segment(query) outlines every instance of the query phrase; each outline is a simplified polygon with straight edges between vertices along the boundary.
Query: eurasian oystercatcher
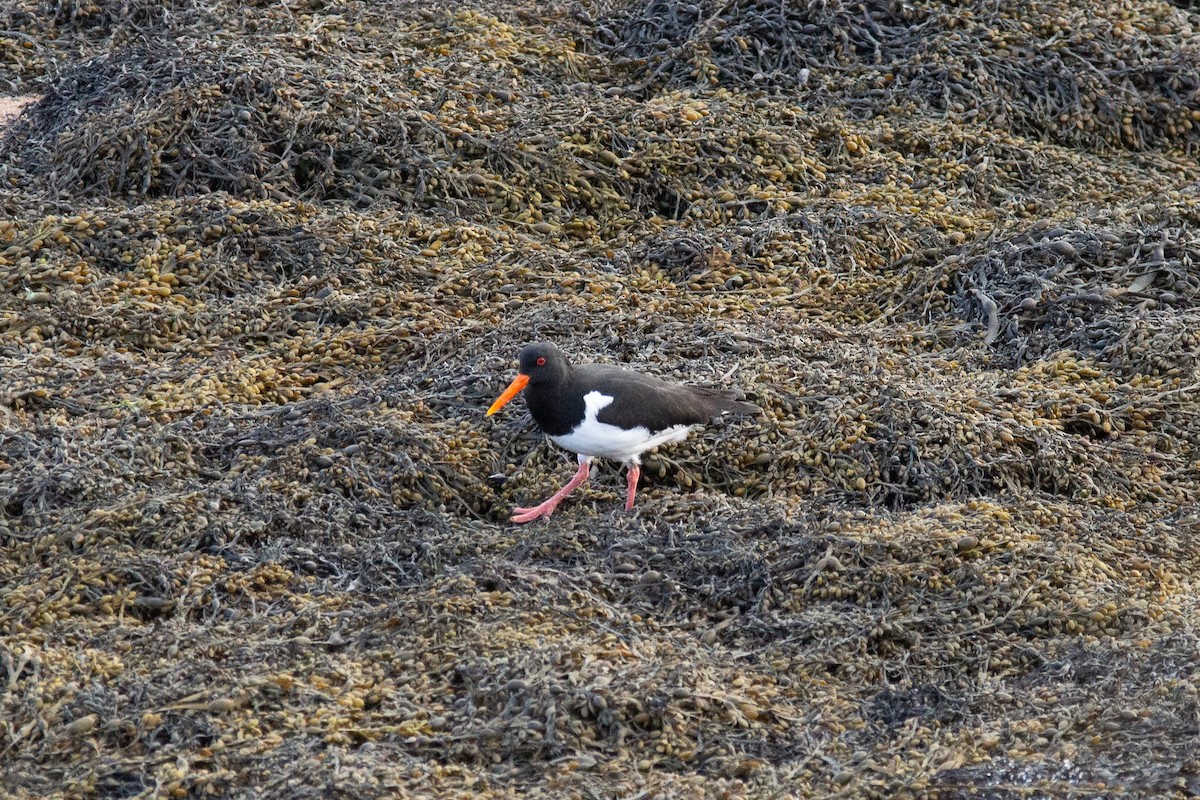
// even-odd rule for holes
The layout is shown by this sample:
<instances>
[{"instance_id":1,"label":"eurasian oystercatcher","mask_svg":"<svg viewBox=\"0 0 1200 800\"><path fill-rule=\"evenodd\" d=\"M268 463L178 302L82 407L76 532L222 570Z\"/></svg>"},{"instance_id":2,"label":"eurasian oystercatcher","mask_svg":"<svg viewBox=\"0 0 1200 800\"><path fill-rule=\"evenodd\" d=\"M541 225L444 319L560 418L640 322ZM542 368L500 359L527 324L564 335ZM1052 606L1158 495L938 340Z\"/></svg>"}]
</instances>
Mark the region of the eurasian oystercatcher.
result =
<instances>
[{"instance_id":1,"label":"eurasian oystercatcher","mask_svg":"<svg viewBox=\"0 0 1200 800\"><path fill-rule=\"evenodd\" d=\"M516 508L512 521L523 523L550 516L564 497L588 479L591 462L596 456L620 461L628 468L626 510L632 509L640 470L640 454L650 448L684 440L693 427L725 414L760 414L760 407L734 399L733 391L670 383L654 377L611 366L595 364L573 366L559 348L551 343L534 343L520 350L518 375L486 412L490 417L524 389L527 405L536 424L556 445L578 454L579 470L561 490L537 506Z\"/></svg>"}]
</instances>

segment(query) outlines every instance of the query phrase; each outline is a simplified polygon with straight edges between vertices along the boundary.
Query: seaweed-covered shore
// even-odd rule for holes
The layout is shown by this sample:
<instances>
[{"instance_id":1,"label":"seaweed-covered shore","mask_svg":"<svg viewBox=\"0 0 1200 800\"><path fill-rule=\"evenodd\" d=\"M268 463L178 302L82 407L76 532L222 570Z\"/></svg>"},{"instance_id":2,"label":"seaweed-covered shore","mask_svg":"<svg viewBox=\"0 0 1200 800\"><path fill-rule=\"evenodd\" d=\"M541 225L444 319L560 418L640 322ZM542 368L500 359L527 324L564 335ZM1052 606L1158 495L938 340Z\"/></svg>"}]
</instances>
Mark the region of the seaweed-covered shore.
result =
<instances>
[{"instance_id":1,"label":"seaweed-covered shore","mask_svg":"<svg viewBox=\"0 0 1200 800\"><path fill-rule=\"evenodd\" d=\"M1200 13L1188 2L1042 0L785 3L750 0L427 3L15 0L0 10L0 93L39 97L0 133L0 786L10 798L257 797L1184 797L1200 795L1200 162ZM736 385L765 412L755 422L718 425L647 458L636 511L620 510L621 477L607 464L545 524L508 524L510 507L543 497L570 474L572 459L541 439L519 403L492 419L482 413L511 377L518 347L536 338L553 340L576 359L624 364L671 379Z\"/></svg>"}]
</instances>

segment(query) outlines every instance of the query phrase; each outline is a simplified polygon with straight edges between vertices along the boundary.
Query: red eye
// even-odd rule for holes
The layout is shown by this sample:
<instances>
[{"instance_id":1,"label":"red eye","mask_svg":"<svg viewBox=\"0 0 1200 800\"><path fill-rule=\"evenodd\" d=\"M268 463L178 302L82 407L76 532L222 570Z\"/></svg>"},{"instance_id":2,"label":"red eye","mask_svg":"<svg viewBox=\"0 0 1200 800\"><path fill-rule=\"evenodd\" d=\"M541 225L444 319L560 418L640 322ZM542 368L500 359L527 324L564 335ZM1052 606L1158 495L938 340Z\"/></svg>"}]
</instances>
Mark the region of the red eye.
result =
<instances>
[{"instance_id":1,"label":"red eye","mask_svg":"<svg viewBox=\"0 0 1200 800\"><path fill-rule=\"evenodd\" d=\"M546 361L545 357L538 357L536 360L536 365L541 366L545 365Z\"/></svg>"}]
</instances>

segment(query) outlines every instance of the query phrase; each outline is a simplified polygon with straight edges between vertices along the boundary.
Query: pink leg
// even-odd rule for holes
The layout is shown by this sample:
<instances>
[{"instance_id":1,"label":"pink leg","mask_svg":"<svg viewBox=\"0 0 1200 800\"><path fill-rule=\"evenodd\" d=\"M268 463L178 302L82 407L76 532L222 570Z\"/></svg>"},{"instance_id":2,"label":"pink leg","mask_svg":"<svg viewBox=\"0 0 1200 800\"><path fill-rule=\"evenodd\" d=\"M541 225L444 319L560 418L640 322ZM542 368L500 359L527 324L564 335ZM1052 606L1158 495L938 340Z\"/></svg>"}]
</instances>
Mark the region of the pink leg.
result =
<instances>
[{"instance_id":1,"label":"pink leg","mask_svg":"<svg viewBox=\"0 0 1200 800\"><path fill-rule=\"evenodd\" d=\"M563 498L587 480L589 473L589 461L581 460L579 468L571 480L554 495L539 505L532 507L516 507L510 521L518 523L530 522L540 518L549 518Z\"/></svg>"},{"instance_id":2,"label":"pink leg","mask_svg":"<svg viewBox=\"0 0 1200 800\"><path fill-rule=\"evenodd\" d=\"M637 485L640 474L640 466L635 464L629 467L627 474L627 500L625 506L626 511L633 509Z\"/></svg>"}]
</instances>

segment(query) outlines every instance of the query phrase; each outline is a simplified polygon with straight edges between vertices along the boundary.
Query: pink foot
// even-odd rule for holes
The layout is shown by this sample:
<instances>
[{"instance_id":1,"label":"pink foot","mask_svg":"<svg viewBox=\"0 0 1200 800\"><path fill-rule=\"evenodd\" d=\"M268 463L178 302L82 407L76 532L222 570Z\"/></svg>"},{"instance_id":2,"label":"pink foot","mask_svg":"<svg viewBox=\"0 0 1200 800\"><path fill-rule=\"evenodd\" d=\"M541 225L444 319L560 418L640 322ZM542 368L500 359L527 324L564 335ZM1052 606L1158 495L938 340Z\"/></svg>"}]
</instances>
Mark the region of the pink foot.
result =
<instances>
[{"instance_id":1,"label":"pink foot","mask_svg":"<svg viewBox=\"0 0 1200 800\"><path fill-rule=\"evenodd\" d=\"M539 505L534 507L518 507L514 508L514 515L509 519L513 522L518 523L525 523L534 521L540 518L549 518L559 504L551 499L546 501Z\"/></svg>"},{"instance_id":2,"label":"pink foot","mask_svg":"<svg viewBox=\"0 0 1200 800\"><path fill-rule=\"evenodd\" d=\"M633 510L638 480L640 476L640 467L637 465L632 465L627 472L627 500L625 506L625 511Z\"/></svg>"},{"instance_id":3,"label":"pink foot","mask_svg":"<svg viewBox=\"0 0 1200 800\"><path fill-rule=\"evenodd\" d=\"M516 523L526 523L542 518L549 518L563 498L580 485L587 479L589 472L589 463L581 460L579 468L571 480L554 495L539 505L532 507L520 507L514 508L514 515L509 519Z\"/></svg>"}]
</instances>

